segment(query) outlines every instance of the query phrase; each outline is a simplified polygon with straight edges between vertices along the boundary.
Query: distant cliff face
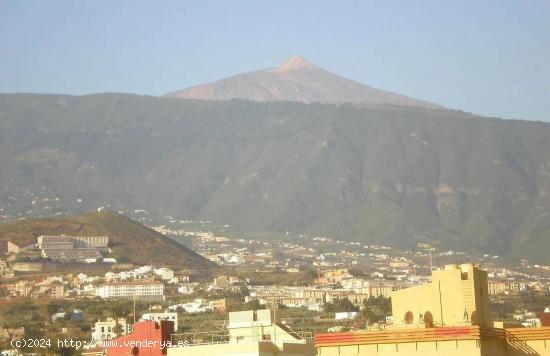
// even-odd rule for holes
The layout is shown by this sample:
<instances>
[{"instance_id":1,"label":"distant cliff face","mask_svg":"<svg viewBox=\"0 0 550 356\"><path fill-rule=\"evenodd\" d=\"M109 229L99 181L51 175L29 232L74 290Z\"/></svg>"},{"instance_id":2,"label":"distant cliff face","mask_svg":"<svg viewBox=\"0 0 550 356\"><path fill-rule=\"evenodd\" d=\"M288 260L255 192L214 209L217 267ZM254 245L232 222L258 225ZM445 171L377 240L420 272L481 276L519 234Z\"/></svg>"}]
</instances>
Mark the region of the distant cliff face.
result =
<instances>
[{"instance_id":1,"label":"distant cliff face","mask_svg":"<svg viewBox=\"0 0 550 356\"><path fill-rule=\"evenodd\" d=\"M40 210L42 214L51 214L63 203L72 210L91 210L110 202L111 206L137 207L177 217L210 220L240 228L244 231L282 233L287 231L320 234L366 242L382 242L399 246L412 246L418 241L437 241L448 246L497 254L530 257L548 262L550 243L550 124L485 118L450 111L415 108L366 109L348 105L303 104L286 102L264 103L237 100L223 101L182 100L114 94L76 97L53 95L0 95L0 204L3 214L36 211L44 198L60 197L60 201L48 200L49 210Z\"/></svg>"},{"instance_id":2,"label":"distant cliff face","mask_svg":"<svg viewBox=\"0 0 550 356\"><path fill-rule=\"evenodd\" d=\"M364 105L390 105L420 107L434 109L442 109L439 105L380 90L354 82L322 69L297 56L293 56L277 67L233 76L216 82L197 86L167 94L168 97L208 100L219 100L242 99L265 102L274 101L290 101L306 103L350 103Z\"/></svg>"}]
</instances>

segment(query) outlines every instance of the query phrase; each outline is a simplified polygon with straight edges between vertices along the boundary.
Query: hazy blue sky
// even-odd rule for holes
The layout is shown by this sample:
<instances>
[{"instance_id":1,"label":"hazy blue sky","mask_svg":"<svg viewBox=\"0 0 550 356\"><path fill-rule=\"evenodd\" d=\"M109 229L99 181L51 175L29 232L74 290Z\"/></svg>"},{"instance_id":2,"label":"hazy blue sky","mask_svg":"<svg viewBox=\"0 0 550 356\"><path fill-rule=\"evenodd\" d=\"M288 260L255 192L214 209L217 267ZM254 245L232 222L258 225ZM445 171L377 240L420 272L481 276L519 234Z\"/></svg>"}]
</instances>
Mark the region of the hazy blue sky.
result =
<instances>
[{"instance_id":1,"label":"hazy blue sky","mask_svg":"<svg viewBox=\"0 0 550 356\"><path fill-rule=\"evenodd\" d=\"M242 72L276 65L292 54L297 54L324 68L362 83L463 110L491 116L550 121L550 1L409 1L216 1L38 1L0 0L0 92L29 92L82 94L100 92L123 92L157 95Z\"/></svg>"}]
</instances>

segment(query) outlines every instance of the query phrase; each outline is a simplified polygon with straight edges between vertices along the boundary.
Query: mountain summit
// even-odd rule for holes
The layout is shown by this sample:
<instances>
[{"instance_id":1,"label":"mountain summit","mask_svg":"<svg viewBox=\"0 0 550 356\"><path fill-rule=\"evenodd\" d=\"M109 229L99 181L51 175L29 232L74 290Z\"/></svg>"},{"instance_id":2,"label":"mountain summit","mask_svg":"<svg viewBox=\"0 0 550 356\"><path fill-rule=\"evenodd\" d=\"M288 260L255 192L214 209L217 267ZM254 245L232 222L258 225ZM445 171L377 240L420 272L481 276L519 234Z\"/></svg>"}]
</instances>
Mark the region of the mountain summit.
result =
<instances>
[{"instance_id":1,"label":"mountain summit","mask_svg":"<svg viewBox=\"0 0 550 356\"><path fill-rule=\"evenodd\" d=\"M220 100L241 99L264 102L283 101L290 101L306 103L329 103L333 104L350 103L358 105L389 105L418 107L432 109L444 109L439 105L394 93L373 88L342 77L321 68L298 56L294 55L276 67L240 74L211 83L195 86L182 90L166 94L167 97L208 100Z\"/></svg>"},{"instance_id":2,"label":"mountain summit","mask_svg":"<svg viewBox=\"0 0 550 356\"><path fill-rule=\"evenodd\" d=\"M318 67L317 67L306 60L300 56L294 55L277 67L277 70L282 72L286 71L301 70L305 70L318 69Z\"/></svg>"}]
</instances>

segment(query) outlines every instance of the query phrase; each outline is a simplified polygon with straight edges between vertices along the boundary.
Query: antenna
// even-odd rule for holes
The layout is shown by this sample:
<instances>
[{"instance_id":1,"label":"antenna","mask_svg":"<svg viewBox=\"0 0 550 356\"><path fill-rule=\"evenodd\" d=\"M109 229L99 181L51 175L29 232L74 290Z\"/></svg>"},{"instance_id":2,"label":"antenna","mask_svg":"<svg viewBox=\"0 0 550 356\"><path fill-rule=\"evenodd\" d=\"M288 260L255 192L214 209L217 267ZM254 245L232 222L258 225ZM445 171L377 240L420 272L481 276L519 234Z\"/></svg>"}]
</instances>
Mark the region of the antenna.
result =
<instances>
[{"instance_id":1,"label":"antenna","mask_svg":"<svg viewBox=\"0 0 550 356\"><path fill-rule=\"evenodd\" d=\"M320 267L318 263L317 267L318 277L318 285L320 282L321 276Z\"/></svg>"},{"instance_id":2,"label":"antenna","mask_svg":"<svg viewBox=\"0 0 550 356\"><path fill-rule=\"evenodd\" d=\"M431 245L432 244L427 244L429 253L429 259L430 271L434 270L433 269L433 258L432 254L433 248Z\"/></svg>"}]
</instances>

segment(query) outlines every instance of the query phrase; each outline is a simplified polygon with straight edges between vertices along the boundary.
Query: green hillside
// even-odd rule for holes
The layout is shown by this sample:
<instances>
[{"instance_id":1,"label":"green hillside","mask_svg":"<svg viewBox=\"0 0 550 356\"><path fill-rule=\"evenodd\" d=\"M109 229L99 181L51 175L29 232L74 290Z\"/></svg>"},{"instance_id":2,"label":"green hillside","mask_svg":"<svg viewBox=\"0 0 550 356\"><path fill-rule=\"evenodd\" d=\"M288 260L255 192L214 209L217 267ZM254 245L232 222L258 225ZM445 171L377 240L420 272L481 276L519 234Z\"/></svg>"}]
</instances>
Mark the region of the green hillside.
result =
<instances>
[{"instance_id":1,"label":"green hillside","mask_svg":"<svg viewBox=\"0 0 550 356\"><path fill-rule=\"evenodd\" d=\"M36 237L42 235L57 235L61 234L83 236L109 236L112 252L111 256L116 258L120 262L132 263L139 265L153 264L157 266L171 266L177 268L185 268L193 270L212 268L211 262L176 242L126 217L110 212L101 212L82 215L56 218L38 219L29 219L21 220L11 223L0 224L0 252L6 252L7 240L22 246L36 243Z\"/></svg>"},{"instance_id":2,"label":"green hillside","mask_svg":"<svg viewBox=\"0 0 550 356\"><path fill-rule=\"evenodd\" d=\"M76 96L22 95L0 95L0 200L5 215L37 214L37 204L31 204L46 190L50 197L60 198L44 214L63 208L80 212L106 205L146 209L160 216L210 220L220 224L229 224L244 231L264 231L272 233L303 232L368 242L383 242L398 246L413 246L418 241L436 241L450 247L550 262L550 124L480 117L460 112L395 107L359 108L349 105L300 104L287 102L259 103L236 100L221 102L197 101L115 94Z\"/></svg>"}]
</instances>

